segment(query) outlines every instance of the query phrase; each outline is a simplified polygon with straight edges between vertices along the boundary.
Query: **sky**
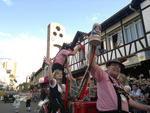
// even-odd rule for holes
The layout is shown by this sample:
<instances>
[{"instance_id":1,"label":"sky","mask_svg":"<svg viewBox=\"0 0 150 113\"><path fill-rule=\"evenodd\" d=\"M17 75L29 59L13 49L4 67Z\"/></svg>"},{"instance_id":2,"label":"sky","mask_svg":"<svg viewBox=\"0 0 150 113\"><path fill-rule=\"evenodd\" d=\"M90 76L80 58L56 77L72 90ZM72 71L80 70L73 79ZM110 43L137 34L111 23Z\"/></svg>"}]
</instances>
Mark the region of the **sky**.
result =
<instances>
[{"instance_id":1,"label":"sky","mask_svg":"<svg viewBox=\"0 0 150 113\"><path fill-rule=\"evenodd\" d=\"M92 25L96 22L101 23L116 13L131 2L131 0L0 0L0 58L8 58L16 61L17 65L17 72L16 74L18 83L25 82L27 76L31 75L32 73L37 71L42 65L43 61L43 57L46 56L47 38L47 27L49 23L55 22L59 23L65 27L66 32L68 40L72 40L74 37L77 31L88 32L92 29Z\"/></svg>"}]
</instances>

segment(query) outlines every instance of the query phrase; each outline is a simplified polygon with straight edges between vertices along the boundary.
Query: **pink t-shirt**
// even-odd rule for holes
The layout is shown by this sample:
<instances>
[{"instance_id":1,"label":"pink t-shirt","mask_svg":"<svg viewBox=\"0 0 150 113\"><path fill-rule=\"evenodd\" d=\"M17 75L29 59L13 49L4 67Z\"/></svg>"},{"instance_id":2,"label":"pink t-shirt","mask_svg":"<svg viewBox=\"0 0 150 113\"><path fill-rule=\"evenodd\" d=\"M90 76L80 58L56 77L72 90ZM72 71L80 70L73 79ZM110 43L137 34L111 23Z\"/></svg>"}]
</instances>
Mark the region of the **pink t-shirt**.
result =
<instances>
[{"instance_id":1,"label":"pink t-shirt","mask_svg":"<svg viewBox=\"0 0 150 113\"><path fill-rule=\"evenodd\" d=\"M97 65L93 66L92 66L90 71L92 76L96 79L97 83L97 97L98 95L97 104L97 109L100 111L105 111L116 110L118 109L118 105L117 96L115 90L111 81L110 81L108 73L103 70ZM126 98L122 98L122 110L127 111L128 113L129 109L128 106L128 102ZM115 84L119 85L116 80L112 78L114 80L112 81L116 83Z\"/></svg>"},{"instance_id":2,"label":"pink t-shirt","mask_svg":"<svg viewBox=\"0 0 150 113\"><path fill-rule=\"evenodd\" d=\"M54 60L54 63L58 63L59 64L64 65L66 58L67 57L71 55L74 55L74 52L70 50L63 49L60 51L59 52L56 56Z\"/></svg>"}]
</instances>

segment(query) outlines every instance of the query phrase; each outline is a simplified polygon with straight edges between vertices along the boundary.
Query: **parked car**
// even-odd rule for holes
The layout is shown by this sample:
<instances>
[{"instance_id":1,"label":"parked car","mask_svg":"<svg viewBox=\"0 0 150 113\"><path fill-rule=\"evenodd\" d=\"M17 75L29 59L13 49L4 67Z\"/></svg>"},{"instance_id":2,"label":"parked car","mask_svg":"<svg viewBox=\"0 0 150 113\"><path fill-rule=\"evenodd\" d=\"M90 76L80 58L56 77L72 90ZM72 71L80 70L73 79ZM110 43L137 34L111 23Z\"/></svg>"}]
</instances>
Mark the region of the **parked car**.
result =
<instances>
[{"instance_id":1,"label":"parked car","mask_svg":"<svg viewBox=\"0 0 150 113\"><path fill-rule=\"evenodd\" d=\"M14 95L12 94L5 94L4 96L4 100L5 104L7 102L13 103L15 99Z\"/></svg>"}]
</instances>

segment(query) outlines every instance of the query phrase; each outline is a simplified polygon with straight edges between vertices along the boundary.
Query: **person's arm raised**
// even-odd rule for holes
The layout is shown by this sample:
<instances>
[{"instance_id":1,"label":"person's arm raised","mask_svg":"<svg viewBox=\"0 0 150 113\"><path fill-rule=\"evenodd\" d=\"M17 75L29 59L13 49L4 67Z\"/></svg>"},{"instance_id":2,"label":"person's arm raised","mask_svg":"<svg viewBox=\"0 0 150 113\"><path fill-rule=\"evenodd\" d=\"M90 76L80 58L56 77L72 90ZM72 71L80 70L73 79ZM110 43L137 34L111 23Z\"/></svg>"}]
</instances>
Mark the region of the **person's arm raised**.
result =
<instances>
[{"instance_id":1,"label":"person's arm raised","mask_svg":"<svg viewBox=\"0 0 150 113\"><path fill-rule=\"evenodd\" d=\"M52 68L52 64L53 64L50 58L49 60L47 57L44 57L44 61L48 66L48 76L50 81L53 77Z\"/></svg>"},{"instance_id":2,"label":"person's arm raised","mask_svg":"<svg viewBox=\"0 0 150 113\"><path fill-rule=\"evenodd\" d=\"M91 45L89 46L91 46L88 54L87 55L88 61L88 65L89 65L93 66L96 65L96 61L95 63L96 57L95 51L96 47Z\"/></svg>"},{"instance_id":3,"label":"person's arm raised","mask_svg":"<svg viewBox=\"0 0 150 113\"><path fill-rule=\"evenodd\" d=\"M72 52L74 56L77 52L78 52L81 47L81 45L77 45L74 47L74 51Z\"/></svg>"}]
</instances>

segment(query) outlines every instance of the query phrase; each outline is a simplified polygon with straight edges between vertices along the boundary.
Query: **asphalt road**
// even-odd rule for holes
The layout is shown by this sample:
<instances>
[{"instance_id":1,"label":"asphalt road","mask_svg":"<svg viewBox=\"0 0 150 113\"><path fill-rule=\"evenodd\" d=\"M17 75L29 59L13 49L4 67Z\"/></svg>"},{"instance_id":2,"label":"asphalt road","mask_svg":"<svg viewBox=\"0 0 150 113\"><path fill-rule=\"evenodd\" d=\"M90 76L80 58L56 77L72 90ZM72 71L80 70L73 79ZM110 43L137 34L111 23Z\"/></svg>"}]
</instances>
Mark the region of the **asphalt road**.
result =
<instances>
[{"instance_id":1,"label":"asphalt road","mask_svg":"<svg viewBox=\"0 0 150 113\"><path fill-rule=\"evenodd\" d=\"M15 113L14 106L13 108L12 103L4 103L4 102L0 100L0 113ZM26 111L25 102L21 102L19 109L19 113L36 113L36 111L35 111L37 107L37 103L32 102L31 105L31 112Z\"/></svg>"}]
</instances>

